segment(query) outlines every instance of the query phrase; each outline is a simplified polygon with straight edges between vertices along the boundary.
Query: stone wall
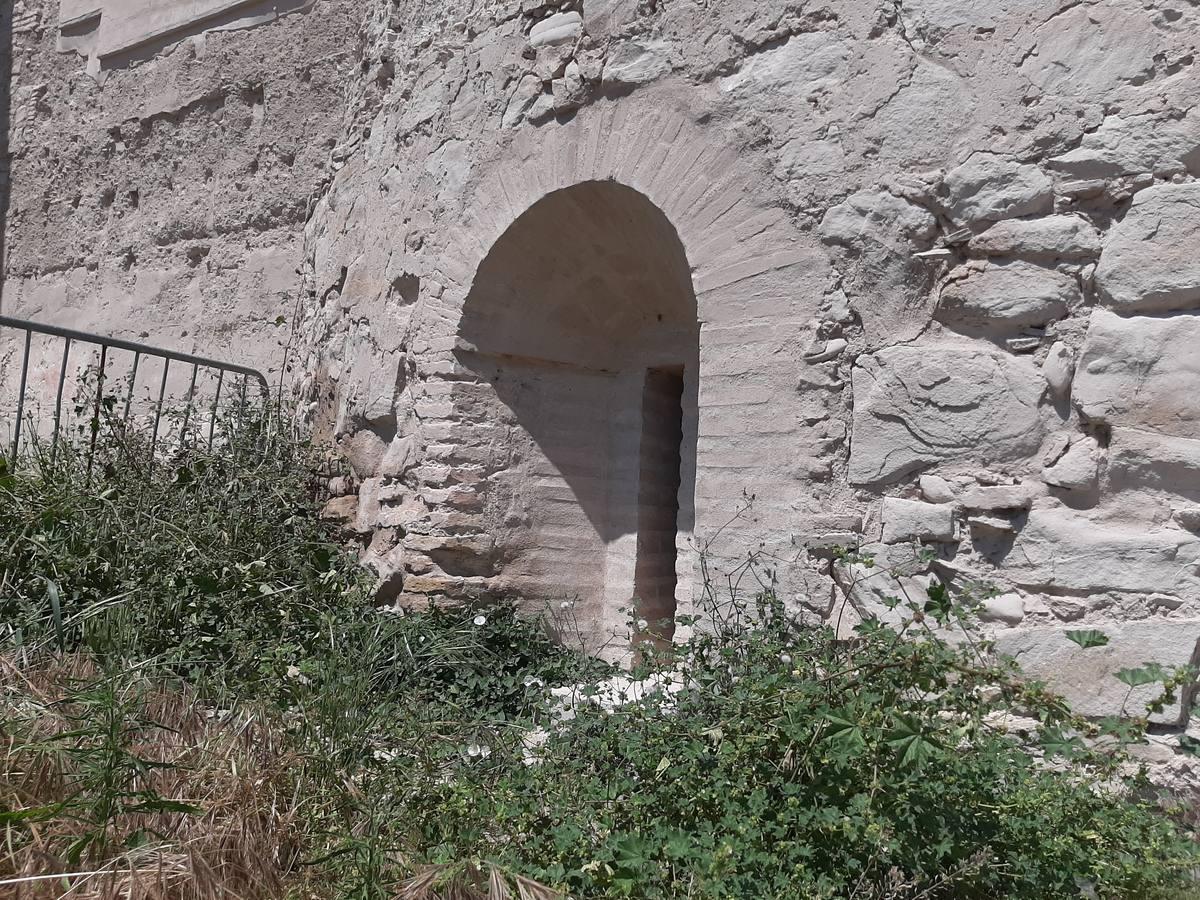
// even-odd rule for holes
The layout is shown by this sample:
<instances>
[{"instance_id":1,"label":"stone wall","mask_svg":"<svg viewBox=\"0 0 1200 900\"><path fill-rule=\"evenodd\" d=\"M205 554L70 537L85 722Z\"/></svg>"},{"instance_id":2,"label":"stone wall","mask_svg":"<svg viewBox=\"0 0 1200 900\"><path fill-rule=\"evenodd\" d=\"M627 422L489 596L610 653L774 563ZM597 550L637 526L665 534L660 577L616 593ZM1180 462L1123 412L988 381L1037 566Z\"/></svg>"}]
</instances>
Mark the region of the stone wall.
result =
<instances>
[{"instance_id":1,"label":"stone wall","mask_svg":"<svg viewBox=\"0 0 1200 900\"><path fill-rule=\"evenodd\" d=\"M685 612L704 584L697 556L706 548L715 580L759 552L798 611L842 619L886 613L885 595L940 579L960 590L982 581L995 586L982 614L1005 646L1092 712L1118 711L1122 685L1091 672L1063 630L1097 625L1112 635L1104 666L1193 660L1200 637L1200 361L1200 126L1195 58L1200 12L1186 0L968 3L943 0L721 3L614 0L435 3L378 3L368 11L367 57L343 142L352 147L309 222L306 395L315 428L339 442L356 472L338 509L363 536L385 600L502 593L530 589L520 545L551 507L510 485L536 479L537 418L504 393L465 324L483 317L516 359L555 326L562 301L489 275L494 249L521 232L541 200L581 198L579 185L614 182L637 191L670 221L691 273L678 302L695 304L700 346L679 502L677 606ZM583 202L584 218L545 231L522 251L536 273L541 254L650 272L672 263L647 240L622 255L596 244L593 228L640 229L648 219L606 218ZM633 566L612 568L612 547L636 545L637 534L608 535L610 581L577 600L594 637L620 631ZM636 400L612 412L578 394L576 418L603 457L601 419L637 433ZM856 543L905 573L888 578L834 564L828 546ZM570 599L585 578L561 561L528 592ZM589 302L616 314L638 291L612 282ZM554 296L586 299L595 286L580 276ZM914 561L913 543L933 550L933 562ZM480 290L505 297L479 312ZM601 347L583 329L579 354Z\"/></svg>"},{"instance_id":2,"label":"stone wall","mask_svg":"<svg viewBox=\"0 0 1200 900\"><path fill-rule=\"evenodd\" d=\"M847 623L887 612L886 596L940 579L957 591L992 584L983 614L1001 644L1091 712L1120 711L1121 685L1094 668L1193 660L1200 640L1200 124L1195 66L1200 12L1189 0L838 0L457 0L145 3L22 0L17 5L3 310L279 368L290 315L299 312L299 393L316 436L336 443L353 468L332 508L360 537L384 602L502 594L571 605L593 642L628 644L625 617L666 607L673 559L676 610L688 613L708 585L756 584L744 561L754 555L798 613ZM1083 657L1062 632L1096 625L1113 638L1104 655ZM830 546L861 545L881 563L871 572L835 563Z\"/></svg>"},{"instance_id":3,"label":"stone wall","mask_svg":"<svg viewBox=\"0 0 1200 900\"><path fill-rule=\"evenodd\" d=\"M73 3L55 0L17 0L10 131L12 167L0 312L250 364L277 378L299 297L304 226L313 198L331 174L331 157L342 129L348 76L359 66L361 12L356 3L330 0L282 17L275 12L287 4L241 3L224 19L211 7L231 4L120 2ZM0 404L10 410L20 349L11 334L0 333ZM30 381L35 392L57 377L60 347L38 344ZM120 25L123 54L99 56L95 38ZM156 11L180 18L172 31L156 27ZM116 353L113 374L130 361ZM195 15L190 19L177 14L185 6Z\"/></svg>"}]
</instances>

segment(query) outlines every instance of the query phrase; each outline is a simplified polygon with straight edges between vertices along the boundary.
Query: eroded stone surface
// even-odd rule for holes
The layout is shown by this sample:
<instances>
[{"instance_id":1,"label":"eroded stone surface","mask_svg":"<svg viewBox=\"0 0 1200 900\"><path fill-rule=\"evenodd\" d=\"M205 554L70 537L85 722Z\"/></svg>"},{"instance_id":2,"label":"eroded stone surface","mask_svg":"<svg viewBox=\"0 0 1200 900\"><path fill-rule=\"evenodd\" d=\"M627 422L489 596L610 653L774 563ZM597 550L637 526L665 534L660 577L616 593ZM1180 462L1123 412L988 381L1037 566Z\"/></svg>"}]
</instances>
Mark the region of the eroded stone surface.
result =
<instances>
[{"instance_id":1,"label":"eroded stone surface","mask_svg":"<svg viewBox=\"0 0 1200 900\"><path fill-rule=\"evenodd\" d=\"M853 372L854 419L849 476L853 483L868 484L893 480L931 463L982 457L992 460L1014 459L1034 451L1040 443L1042 428L1037 405L1042 391L1040 376L1028 361L980 346L948 342L929 346L897 346L860 359Z\"/></svg>"},{"instance_id":2,"label":"eroded stone surface","mask_svg":"<svg viewBox=\"0 0 1200 900\"><path fill-rule=\"evenodd\" d=\"M1021 261L997 264L970 265L954 271L941 291L937 319L956 329L970 333L1001 333L1027 326L1040 326L1065 315L1070 307L1079 301L1080 295L1075 279L1056 270Z\"/></svg>"},{"instance_id":3,"label":"eroded stone surface","mask_svg":"<svg viewBox=\"0 0 1200 900\"><path fill-rule=\"evenodd\" d=\"M1077 712L1092 717L1145 715L1147 702L1161 695L1162 687L1152 685L1131 689L1115 677L1115 673L1126 668L1138 668L1149 662L1157 662L1165 667L1184 666L1194 663L1200 632L1200 620L1180 620L1107 625L1099 629L1109 637L1109 643L1101 647L1082 648L1067 638L1065 629L1043 628L1021 629L999 635L996 644L997 652L1015 658L1026 672L1046 682L1051 688L1069 701ZM1175 724L1181 720L1181 704L1176 702L1161 713L1150 715L1151 722Z\"/></svg>"},{"instance_id":4,"label":"eroded stone surface","mask_svg":"<svg viewBox=\"0 0 1200 900\"><path fill-rule=\"evenodd\" d=\"M969 241L971 250L990 257L1012 257L1040 261L1089 259L1098 255L1101 249L1100 234L1094 226L1078 215L1054 215L1041 218L1008 220L996 223Z\"/></svg>"},{"instance_id":5,"label":"eroded stone surface","mask_svg":"<svg viewBox=\"0 0 1200 900\"><path fill-rule=\"evenodd\" d=\"M1066 508L1032 509L1006 562L1006 573L1015 584L1033 589L1045 588L1081 592L1141 592L1152 586L1181 597L1200 598L1200 574L1196 571L1200 558L1200 542L1194 534L1174 529L1149 529L1144 526L1117 526L1095 522Z\"/></svg>"},{"instance_id":6,"label":"eroded stone surface","mask_svg":"<svg viewBox=\"0 0 1200 900\"><path fill-rule=\"evenodd\" d=\"M1124 425L1181 437L1200 438L1200 356L1195 350L1200 343L1200 315L1182 315L1165 318L1138 316L1126 318L1099 308L1092 312L1071 392L1073 401L1087 419L1114 425Z\"/></svg>"},{"instance_id":7,"label":"eroded stone surface","mask_svg":"<svg viewBox=\"0 0 1200 900\"><path fill-rule=\"evenodd\" d=\"M1052 185L1048 176L1035 166L1015 162L983 151L971 156L966 162L946 173L945 188L948 194L947 207L952 218L961 223L998 220L1033 214L1050 212L1052 205Z\"/></svg>"},{"instance_id":8,"label":"eroded stone surface","mask_svg":"<svg viewBox=\"0 0 1200 900\"><path fill-rule=\"evenodd\" d=\"M1123 312L1149 312L1200 308L1200 255L1195 251L1200 245L1200 183L1156 185L1138 193L1124 219L1115 226L1107 237L1095 276L1097 289L1104 304Z\"/></svg>"},{"instance_id":9,"label":"eroded stone surface","mask_svg":"<svg viewBox=\"0 0 1200 900\"><path fill-rule=\"evenodd\" d=\"M951 505L927 503L897 498L884 498L881 515L883 523L882 539L884 543L927 540L934 541L953 541L955 537L954 509Z\"/></svg>"}]
</instances>

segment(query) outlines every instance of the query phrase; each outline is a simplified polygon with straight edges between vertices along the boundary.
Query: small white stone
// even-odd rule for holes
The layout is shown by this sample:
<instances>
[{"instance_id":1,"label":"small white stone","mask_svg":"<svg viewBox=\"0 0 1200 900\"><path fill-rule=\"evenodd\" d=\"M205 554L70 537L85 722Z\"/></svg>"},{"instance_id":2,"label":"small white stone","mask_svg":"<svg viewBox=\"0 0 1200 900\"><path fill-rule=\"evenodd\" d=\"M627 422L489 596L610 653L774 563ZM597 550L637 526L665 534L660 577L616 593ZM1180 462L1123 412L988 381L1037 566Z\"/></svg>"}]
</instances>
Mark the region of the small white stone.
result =
<instances>
[{"instance_id":1,"label":"small white stone","mask_svg":"<svg viewBox=\"0 0 1200 900\"><path fill-rule=\"evenodd\" d=\"M930 503L939 504L951 503L955 501L956 497L955 491L949 482L939 476L931 474L920 475L919 484L921 493L924 499Z\"/></svg>"},{"instance_id":2,"label":"small white stone","mask_svg":"<svg viewBox=\"0 0 1200 900\"><path fill-rule=\"evenodd\" d=\"M1099 461L1101 454L1100 448L1094 438L1087 436L1074 443L1062 457L1052 466L1043 469L1043 478L1047 483L1061 488L1085 490L1094 488L1097 482Z\"/></svg>"},{"instance_id":3,"label":"small white stone","mask_svg":"<svg viewBox=\"0 0 1200 900\"><path fill-rule=\"evenodd\" d=\"M1056 342L1050 349L1043 364L1043 373L1052 392L1056 397L1063 398L1069 394L1074 372L1074 358L1069 348L1063 342Z\"/></svg>"},{"instance_id":4,"label":"small white stone","mask_svg":"<svg viewBox=\"0 0 1200 900\"><path fill-rule=\"evenodd\" d=\"M980 613L980 618L985 621L1001 622L1010 625L1020 624L1025 617L1026 611L1023 598L1015 593L1007 593L984 599Z\"/></svg>"},{"instance_id":5,"label":"small white stone","mask_svg":"<svg viewBox=\"0 0 1200 900\"><path fill-rule=\"evenodd\" d=\"M848 346L848 342L843 338L836 338L829 341L822 347L815 352L805 354L804 359L806 363L813 364L828 361L833 359L840 355Z\"/></svg>"},{"instance_id":6,"label":"small white stone","mask_svg":"<svg viewBox=\"0 0 1200 900\"><path fill-rule=\"evenodd\" d=\"M579 12L571 11L554 14L540 21L533 26L529 34L529 43L531 47L536 48L573 41L582 31L582 18Z\"/></svg>"}]
</instances>

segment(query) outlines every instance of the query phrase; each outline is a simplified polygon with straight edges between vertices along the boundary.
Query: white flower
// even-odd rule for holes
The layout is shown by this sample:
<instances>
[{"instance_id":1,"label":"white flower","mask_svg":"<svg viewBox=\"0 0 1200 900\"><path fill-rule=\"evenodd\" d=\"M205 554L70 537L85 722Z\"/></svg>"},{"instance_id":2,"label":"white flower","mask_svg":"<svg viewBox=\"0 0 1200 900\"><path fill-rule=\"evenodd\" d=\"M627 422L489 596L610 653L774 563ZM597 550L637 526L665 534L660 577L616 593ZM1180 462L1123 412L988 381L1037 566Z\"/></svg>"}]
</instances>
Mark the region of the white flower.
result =
<instances>
[{"instance_id":1,"label":"white flower","mask_svg":"<svg viewBox=\"0 0 1200 900\"><path fill-rule=\"evenodd\" d=\"M486 616L482 615L477 615L473 620L473 624L476 626L482 626L486 625L487 621Z\"/></svg>"},{"instance_id":2,"label":"white flower","mask_svg":"<svg viewBox=\"0 0 1200 900\"><path fill-rule=\"evenodd\" d=\"M491 748L485 745L481 745L476 743L473 743L467 746L466 751L468 757L473 758L485 759L492 753Z\"/></svg>"},{"instance_id":3,"label":"white flower","mask_svg":"<svg viewBox=\"0 0 1200 900\"><path fill-rule=\"evenodd\" d=\"M649 625L648 621L644 619L638 619L636 625L639 630L646 630Z\"/></svg>"},{"instance_id":4,"label":"white flower","mask_svg":"<svg viewBox=\"0 0 1200 900\"><path fill-rule=\"evenodd\" d=\"M574 605L574 601L562 601L560 604L560 610L565 611L572 609Z\"/></svg>"},{"instance_id":5,"label":"white flower","mask_svg":"<svg viewBox=\"0 0 1200 900\"><path fill-rule=\"evenodd\" d=\"M779 658L782 663L789 666L792 662L792 656L786 653L782 653Z\"/></svg>"}]
</instances>

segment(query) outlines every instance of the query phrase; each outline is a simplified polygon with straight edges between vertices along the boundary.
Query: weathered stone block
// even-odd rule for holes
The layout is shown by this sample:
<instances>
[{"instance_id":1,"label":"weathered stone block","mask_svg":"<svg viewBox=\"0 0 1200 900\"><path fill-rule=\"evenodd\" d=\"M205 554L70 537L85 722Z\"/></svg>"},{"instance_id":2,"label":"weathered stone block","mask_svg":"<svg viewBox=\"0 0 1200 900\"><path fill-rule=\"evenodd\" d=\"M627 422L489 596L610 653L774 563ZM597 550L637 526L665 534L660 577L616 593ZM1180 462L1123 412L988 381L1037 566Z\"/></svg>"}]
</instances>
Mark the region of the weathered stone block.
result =
<instances>
[{"instance_id":1,"label":"weathered stone block","mask_svg":"<svg viewBox=\"0 0 1200 900\"><path fill-rule=\"evenodd\" d=\"M1104 647L1081 648L1065 636L1066 628L1031 628L1002 633L996 640L996 651L1016 659L1026 674L1043 681L1070 702L1075 712L1092 717L1146 714L1146 703L1161 694L1161 688L1150 685L1131 690L1114 676L1120 669L1140 667L1149 661L1168 667L1187 665L1194 661L1200 636L1200 620L1162 621L1098 626L1110 639ZM1150 719L1158 723L1178 723L1183 716L1177 703Z\"/></svg>"},{"instance_id":2,"label":"weathered stone block","mask_svg":"<svg viewBox=\"0 0 1200 900\"><path fill-rule=\"evenodd\" d=\"M1077 215L1056 215L1032 219L1008 220L997 223L970 240L970 250L989 256L1016 257L1039 261L1087 259L1099 255L1101 248L1099 233L1088 221Z\"/></svg>"},{"instance_id":3,"label":"weathered stone block","mask_svg":"<svg viewBox=\"0 0 1200 900\"><path fill-rule=\"evenodd\" d=\"M1151 530L1143 523L1121 526L1093 521L1077 512L1065 508L1035 509L1031 511L1006 560L1006 577L1021 587L1091 593L1112 591L1138 593L1154 589L1186 598L1200 598L1200 576L1196 572L1200 559L1200 542L1194 534L1176 529Z\"/></svg>"},{"instance_id":4,"label":"weathered stone block","mask_svg":"<svg viewBox=\"0 0 1200 900\"><path fill-rule=\"evenodd\" d=\"M602 76L602 82L609 84L634 86L648 83L670 72L671 66L668 47L662 43L640 43L628 41L617 46L612 52L604 66Z\"/></svg>"},{"instance_id":5,"label":"weathered stone block","mask_svg":"<svg viewBox=\"0 0 1200 900\"><path fill-rule=\"evenodd\" d=\"M1104 304L1125 312L1200 309L1200 182L1154 186L1138 193L1125 217L1108 234L1095 275L1097 291Z\"/></svg>"},{"instance_id":6,"label":"weathered stone block","mask_svg":"<svg viewBox=\"0 0 1200 900\"><path fill-rule=\"evenodd\" d=\"M1087 490L1095 488L1098 478L1099 464L1103 454L1094 438L1087 436L1073 443L1064 455L1052 465L1043 469L1043 480L1050 484L1064 489Z\"/></svg>"},{"instance_id":7,"label":"weathered stone block","mask_svg":"<svg viewBox=\"0 0 1200 900\"><path fill-rule=\"evenodd\" d=\"M1170 172L1188 169L1195 172L1200 164L1200 115L1193 109L1187 115L1177 118L1160 114L1126 115L1108 115L1095 131L1084 134L1079 147L1049 161L1049 167L1081 179L1101 179L1143 173Z\"/></svg>"},{"instance_id":8,"label":"weathered stone block","mask_svg":"<svg viewBox=\"0 0 1200 900\"><path fill-rule=\"evenodd\" d=\"M1070 307L1080 301L1080 292L1074 278L1052 269L1021 261L1007 263L963 266L954 271L942 289L936 317L951 327L968 332L991 333L1009 331L1028 326L1040 326L1065 315Z\"/></svg>"},{"instance_id":9,"label":"weathered stone block","mask_svg":"<svg viewBox=\"0 0 1200 900\"><path fill-rule=\"evenodd\" d=\"M883 498L882 515L883 524L882 539L884 543L896 543L904 541L928 540L935 541L953 541L955 537L954 509L951 505L926 503L898 498Z\"/></svg>"},{"instance_id":10,"label":"weathered stone block","mask_svg":"<svg viewBox=\"0 0 1200 900\"><path fill-rule=\"evenodd\" d=\"M1200 439L1200 315L1180 315L1169 318L1123 317L1099 308L1092 313L1074 380L1072 400L1086 418L1114 425L1122 425L1184 437Z\"/></svg>"},{"instance_id":11,"label":"weathered stone block","mask_svg":"<svg viewBox=\"0 0 1200 900\"><path fill-rule=\"evenodd\" d=\"M964 223L991 221L1049 212L1053 202L1052 182L1037 166L1019 163L988 152L976 152L964 163L947 173L944 186L948 194L947 207L951 217L957 222Z\"/></svg>"},{"instance_id":12,"label":"weathered stone block","mask_svg":"<svg viewBox=\"0 0 1200 900\"><path fill-rule=\"evenodd\" d=\"M1042 425L1037 407L1044 381L1028 358L1016 357L987 347L953 342L893 347L861 358L852 373L854 408L849 477L856 485L892 481L925 465L942 461L984 457L995 460L1016 459L1036 452L1041 443Z\"/></svg>"}]
</instances>

